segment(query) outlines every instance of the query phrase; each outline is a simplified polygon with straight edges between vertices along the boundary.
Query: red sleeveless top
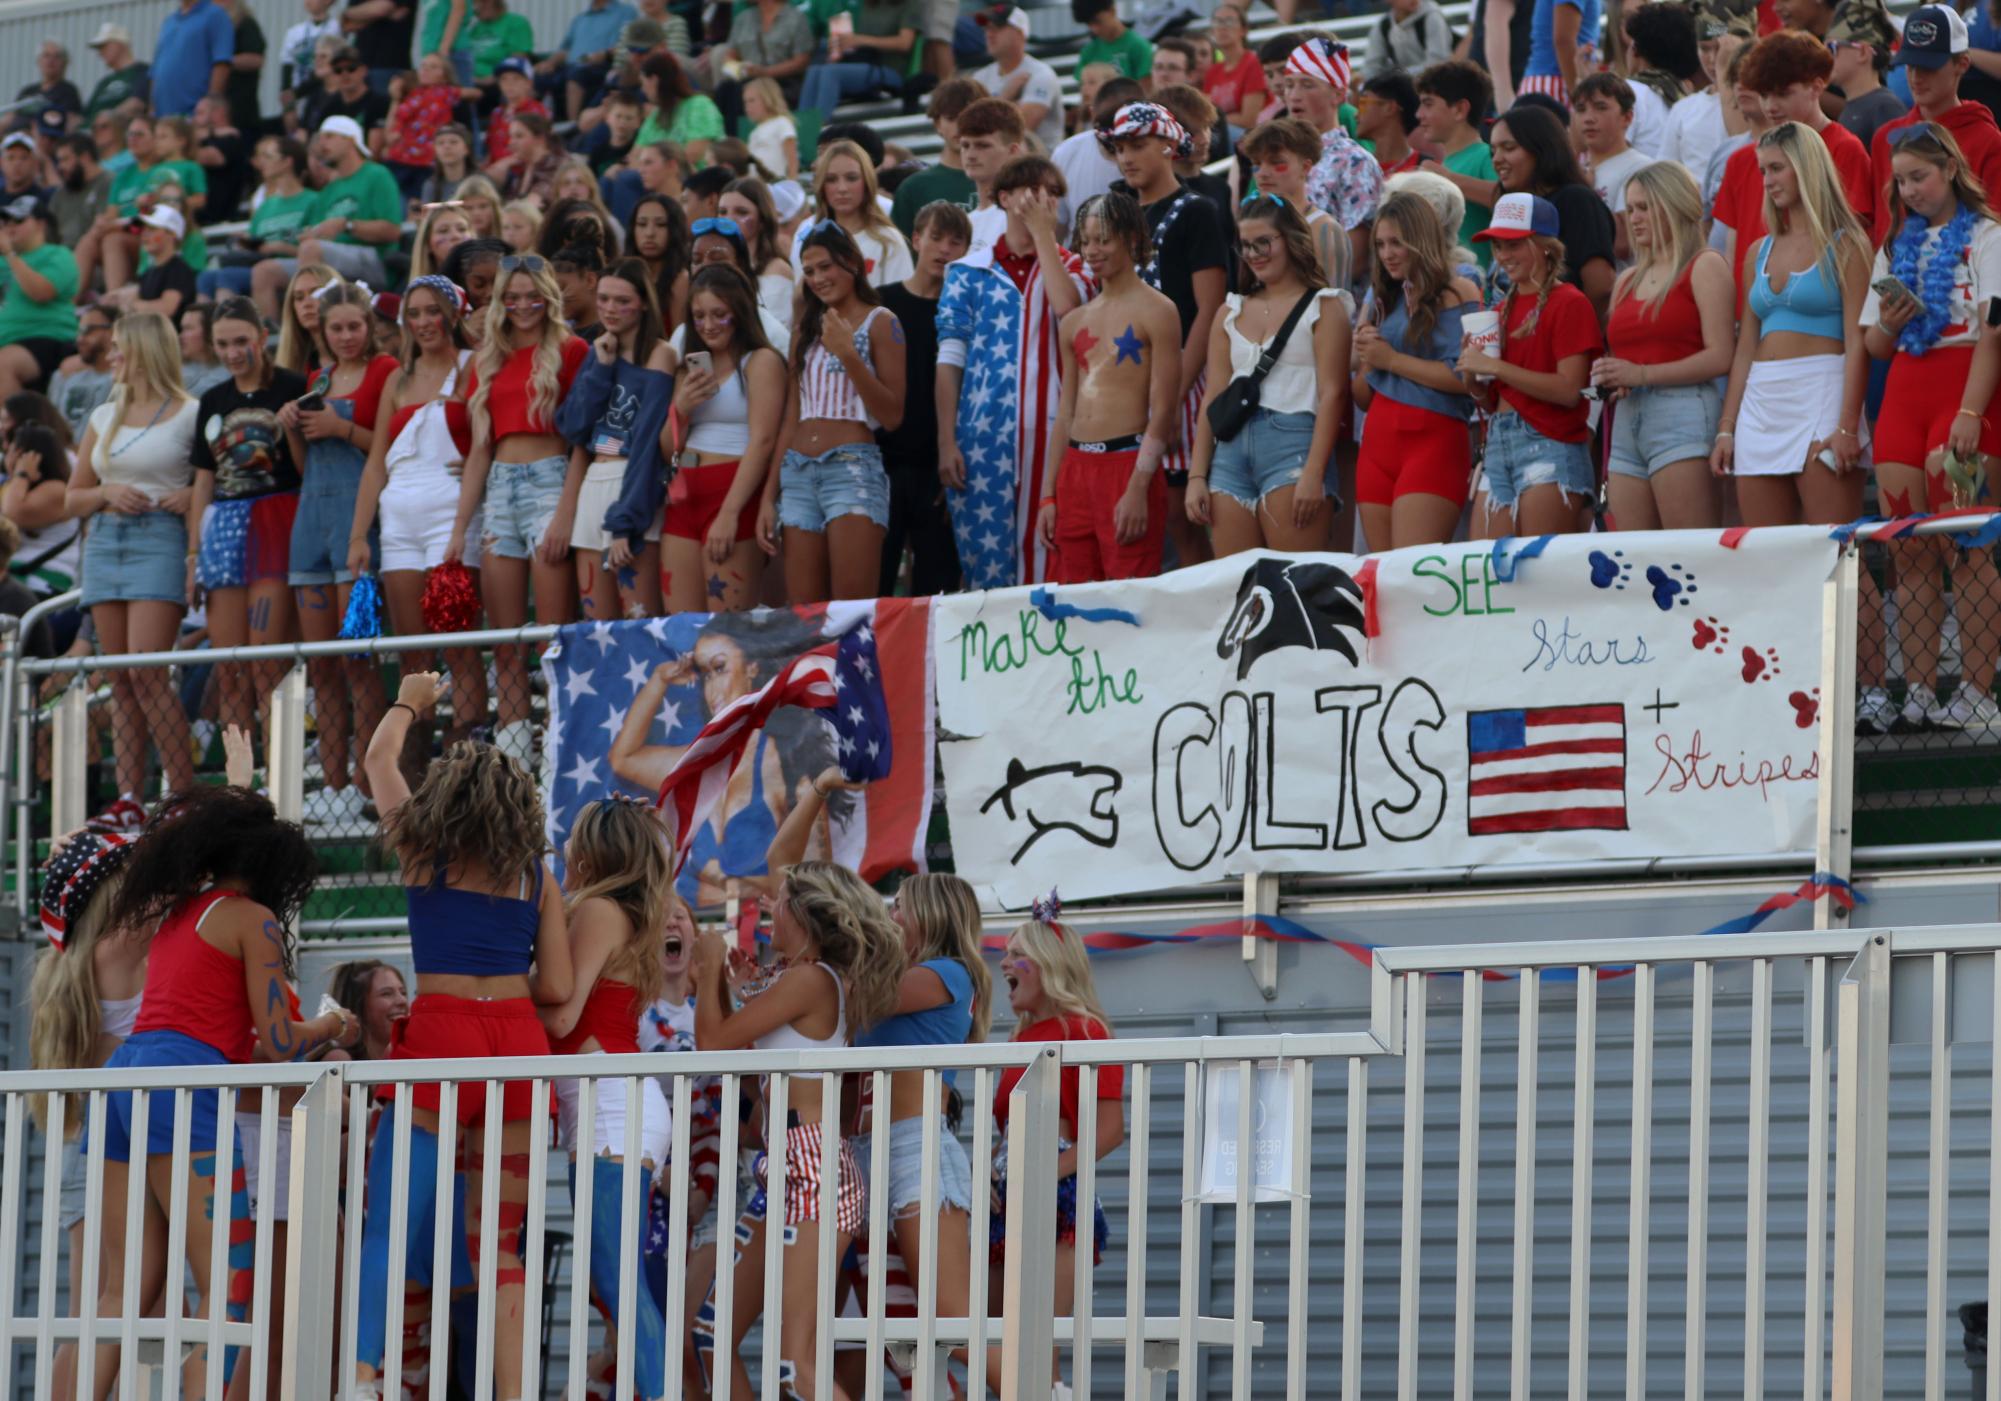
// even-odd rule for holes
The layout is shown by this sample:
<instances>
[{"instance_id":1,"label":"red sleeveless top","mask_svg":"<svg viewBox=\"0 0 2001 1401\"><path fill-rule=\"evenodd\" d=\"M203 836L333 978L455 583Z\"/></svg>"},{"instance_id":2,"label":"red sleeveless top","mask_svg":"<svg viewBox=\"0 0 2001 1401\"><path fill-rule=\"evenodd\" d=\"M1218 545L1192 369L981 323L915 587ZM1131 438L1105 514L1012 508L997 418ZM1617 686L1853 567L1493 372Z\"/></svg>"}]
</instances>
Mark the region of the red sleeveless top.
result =
<instances>
[{"instance_id":1,"label":"red sleeveless top","mask_svg":"<svg viewBox=\"0 0 2001 1401\"><path fill-rule=\"evenodd\" d=\"M166 916L150 942L144 998L133 1034L157 1030L177 1032L210 1045L234 1063L250 1062L256 1034L247 999L244 963L238 957L220 951L200 936L200 925L212 909L229 898L243 898L235 892L211 889L181 902ZM283 987L282 974L273 973Z\"/></svg>"},{"instance_id":2,"label":"red sleeveless top","mask_svg":"<svg viewBox=\"0 0 2001 1401\"><path fill-rule=\"evenodd\" d=\"M576 1054L586 1041L595 1039L604 1052L614 1054L638 1053L640 1049L637 1036L640 1019L646 1009L635 989L625 983L601 976L590 991L576 1025L566 1037L551 1037L551 1052L560 1055Z\"/></svg>"}]
</instances>

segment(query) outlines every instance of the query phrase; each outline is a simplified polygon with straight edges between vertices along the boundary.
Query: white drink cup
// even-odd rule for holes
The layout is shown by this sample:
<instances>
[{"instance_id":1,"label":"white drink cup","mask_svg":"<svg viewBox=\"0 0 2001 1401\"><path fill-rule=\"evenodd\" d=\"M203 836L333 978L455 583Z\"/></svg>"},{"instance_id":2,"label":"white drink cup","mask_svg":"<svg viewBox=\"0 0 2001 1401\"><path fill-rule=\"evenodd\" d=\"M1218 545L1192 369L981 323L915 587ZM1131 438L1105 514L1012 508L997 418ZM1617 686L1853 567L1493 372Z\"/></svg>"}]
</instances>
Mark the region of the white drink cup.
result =
<instances>
[{"instance_id":1,"label":"white drink cup","mask_svg":"<svg viewBox=\"0 0 2001 1401\"><path fill-rule=\"evenodd\" d=\"M1462 346L1492 356L1498 354L1500 335L1500 317L1497 312L1483 310L1466 313L1462 319ZM1492 377L1484 375L1478 377L1483 383Z\"/></svg>"}]
</instances>

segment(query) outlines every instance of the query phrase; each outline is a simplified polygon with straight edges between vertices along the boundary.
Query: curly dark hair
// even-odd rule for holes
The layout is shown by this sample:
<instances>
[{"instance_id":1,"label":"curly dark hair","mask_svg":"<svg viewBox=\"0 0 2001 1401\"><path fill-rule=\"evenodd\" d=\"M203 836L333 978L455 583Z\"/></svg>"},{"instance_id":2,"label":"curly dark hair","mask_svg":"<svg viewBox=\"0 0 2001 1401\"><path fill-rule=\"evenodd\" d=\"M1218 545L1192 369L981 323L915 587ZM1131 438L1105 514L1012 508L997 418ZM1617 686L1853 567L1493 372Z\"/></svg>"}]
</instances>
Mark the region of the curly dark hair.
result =
<instances>
[{"instance_id":1,"label":"curly dark hair","mask_svg":"<svg viewBox=\"0 0 2001 1401\"><path fill-rule=\"evenodd\" d=\"M268 908L287 933L286 964L292 964L292 927L313 889L319 870L316 857L299 824L279 820L269 798L242 788L201 786L169 796L149 821L125 862L123 879L112 914L112 927L150 927L183 901L222 881L241 883L248 898Z\"/></svg>"}]
</instances>

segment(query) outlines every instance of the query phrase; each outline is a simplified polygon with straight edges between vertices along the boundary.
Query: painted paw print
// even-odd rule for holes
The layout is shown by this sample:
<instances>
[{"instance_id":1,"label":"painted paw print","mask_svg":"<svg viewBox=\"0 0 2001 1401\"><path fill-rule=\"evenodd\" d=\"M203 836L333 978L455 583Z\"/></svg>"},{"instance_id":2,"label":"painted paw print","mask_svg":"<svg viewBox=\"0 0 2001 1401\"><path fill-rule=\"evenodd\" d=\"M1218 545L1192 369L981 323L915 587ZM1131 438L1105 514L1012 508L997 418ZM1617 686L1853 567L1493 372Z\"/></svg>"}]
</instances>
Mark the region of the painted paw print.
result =
<instances>
[{"instance_id":1,"label":"painted paw print","mask_svg":"<svg viewBox=\"0 0 2001 1401\"><path fill-rule=\"evenodd\" d=\"M1795 722L1798 728L1805 730L1814 728L1817 722L1821 690L1817 687L1810 692L1794 691L1787 698L1795 712Z\"/></svg>"},{"instance_id":2,"label":"painted paw print","mask_svg":"<svg viewBox=\"0 0 2001 1401\"><path fill-rule=\"evenodd\" d=\"M1693 650L1712 650L1720 656L1726 652L1730 637L1730 629L1714 617L1697 618L1693 624L1692 645Z\"/></svg>"},{"instance_id":3,"label":"painted paw print","mask_svg":"<svg viewBox=\"0 0 2001 1401\"><path fill-rule=\"evenodd\" d=\"M1741 671L1742 678L1748 684L1775 677L1780 674L1779 657L1776 649L1769 648L1761 650L1746 645L1741 652L1743 660Z\"/></svg>"},{"instance_id":4,"label":"painted paw print","mask_svg":"<svg viewBox=\"0 0 2001 1401\"><path fill-rule=\"evenodd\" d=\"M1654 603L1662 612L1670 612L1677 605L1688 606L1692 594L1696 591L1695 576L1678 564L1671 564L1664 569L1659 566L1648 566L1644 576L1651 589Z\"/></svg>"},{"instance_id":5,"label":"painted paw print","mask_svg":"<svg viewBox=\"0 0 2001 1401\"><path fill-rule=\"evenodd\" d=\"M1632 572L1632 565L1624 561L1622 551L1607 552L1592 550L1588 556L1591 584L1600 589L1612 588L1623 590Z\"/></svg>"}]
</instances>

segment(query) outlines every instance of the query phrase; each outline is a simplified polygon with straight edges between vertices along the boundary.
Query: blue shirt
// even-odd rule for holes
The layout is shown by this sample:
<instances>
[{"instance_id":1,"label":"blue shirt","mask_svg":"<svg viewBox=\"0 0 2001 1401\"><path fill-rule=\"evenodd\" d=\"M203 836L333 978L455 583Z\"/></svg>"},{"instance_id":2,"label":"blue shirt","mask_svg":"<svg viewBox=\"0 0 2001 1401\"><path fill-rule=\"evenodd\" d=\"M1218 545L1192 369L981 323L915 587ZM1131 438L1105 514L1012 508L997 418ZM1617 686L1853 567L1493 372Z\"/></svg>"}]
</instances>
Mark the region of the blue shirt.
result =
<instances>
[{"instance_id":1,"label":"blue shirt","mask_svg":"<svg viewBox=\"0 0 2001 1401\"><path fill-rule=\"evenodd\" d=\"M573 63L583 55L617 50L619 37L624 25L637 17L636 9L620 0L613 0L601 9L587 8L575 15L565 33L560 47Z\"/></svg>"},{"instance_id":2,"label":"blue shirt","mask_svg":"<svg viewBox=\"0 0 2001 1401\"><path fill-rule=\"evenodd\" d=\"M925 1010L892 1016L855 1037L854 1045L872 1047L930 1045L963 1045L969 1037L972 1021L972 979L965 966L959 960L940 958L926 961L917 966L933 971L942 982L950 1001ZM943 1074L946 1084L953 1083L955 1072L948 1070Z\"/></svg>"},{"instance_id":3,"label":"blue shirt","mask_svg":"<svg viewBox=\"0 0 2001 1401\"><path fill-rule=\"evenodd\" d=\"M212 0L199 0L191 9L174 9L162 23L151 70L155 115L191 116L198 101L210 92L212 68L217 64L230 64L234 54L234 25L225 11Z\"/></svg>"},{"instance_id":4,"label":"blue shirt","mask_svg":"<svg viewBox=\"0 0 2001 1401\"><path fill-rule=\"evenodd\" d=\"M1580 10L1579 46L1595 45L1601 24L1600 0L1536 0L1532 18L1530 51L1524 75L1535 76L1555 76L1561 73L1554 36L1555 11L1562 4Z\"/></svg>"}]
</instances>

